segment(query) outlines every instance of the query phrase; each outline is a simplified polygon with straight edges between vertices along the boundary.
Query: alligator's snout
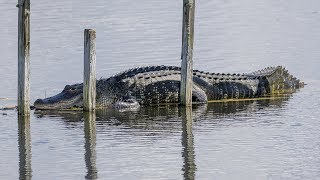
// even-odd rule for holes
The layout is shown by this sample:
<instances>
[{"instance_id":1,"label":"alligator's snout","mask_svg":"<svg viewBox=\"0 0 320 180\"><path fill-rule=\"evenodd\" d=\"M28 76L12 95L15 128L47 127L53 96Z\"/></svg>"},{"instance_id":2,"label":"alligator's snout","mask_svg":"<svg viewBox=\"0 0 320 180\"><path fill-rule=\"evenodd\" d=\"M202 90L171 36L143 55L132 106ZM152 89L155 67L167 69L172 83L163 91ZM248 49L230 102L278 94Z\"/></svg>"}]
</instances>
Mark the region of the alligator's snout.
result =
<instances>
[{"instance_id":1,"label":"alligator's snout","mask_svg":"<svg viewBox=\"0 0 320 180\"><path fill-rule=\"evenodd\" d=\"M63 90L63 91L56 95L48 98L42 99L37 99L34 103L34 107L37 109L45 110L58 109L63 109L75 107L79 107L83 106L82 99L82 84L76 84L74 85L67 85Z\"/></svg>"},{"instance_id":2,"label":"alligator's snout","mask_svg":"<svg viewBox=\"0 0 320 180\"><path fill-rule=\"evenodd\" d=\"M41 99L37 99L34 103L35 107L37 105L43 104L44 101Z\"/></svg>"},{"instance_id":3,"label":"alligator's snout","mask_svg":"<svg viewBox=\"0 0 320 180\"><path fill-rule=\"evenodd\" d=\"M34 107L37 109L45 109L46 105L45 101L42 99L37 99L34 103Z\"/></svg>"}]
</instances>

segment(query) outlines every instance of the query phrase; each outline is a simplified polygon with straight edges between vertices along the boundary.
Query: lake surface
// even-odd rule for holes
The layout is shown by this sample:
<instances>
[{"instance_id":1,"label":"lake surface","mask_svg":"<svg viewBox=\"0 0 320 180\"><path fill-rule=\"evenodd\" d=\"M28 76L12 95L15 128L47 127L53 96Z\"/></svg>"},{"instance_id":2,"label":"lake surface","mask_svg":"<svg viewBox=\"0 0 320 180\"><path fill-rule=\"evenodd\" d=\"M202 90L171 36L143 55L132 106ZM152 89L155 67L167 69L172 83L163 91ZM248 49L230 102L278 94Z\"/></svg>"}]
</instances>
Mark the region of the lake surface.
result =
<instances>
[{"instance_id":1,"label":"lake surface","mask_svg":"<svg viewBox=\"0 0 320 180\"><path fill-rule=\"evenodd\" d=\"M267 66L284 65L293 75L308 83L306 87L288 97L266 100L223 103L210 103L204 106L193 107L191 111L174 106L162 107L148 107L132 112L124 112L112 110L97 111L95 115L85 114L81 112L33 112L28 120L18 116L16 111L0 111L0 137L1 145L0 166L0 179L97 179L306 179L316 179L320 177L320 111L320 53L319 49L320 37L320 2L316 0L303 1L297 0L261 0L256 2L249 0L198 0L196 6L195 40L194 49L194 68L212 72L229 72L242 73L261 69ZM32 0L31 9L31 101L60 92L66 84L73 84L82 81L83 65L83 29L94 28L97 32L97 77L108 77L116 73L133 67L149 65L180 65L181 41L182 1L162 0L142 0L134 2L127 0L109 1L98 0L93 3L84 0L72 1L57 0L53 2ZM0 0L0 107L16 105L17 83L17 10L15 1Z\"/></svg>"}]
</instances>

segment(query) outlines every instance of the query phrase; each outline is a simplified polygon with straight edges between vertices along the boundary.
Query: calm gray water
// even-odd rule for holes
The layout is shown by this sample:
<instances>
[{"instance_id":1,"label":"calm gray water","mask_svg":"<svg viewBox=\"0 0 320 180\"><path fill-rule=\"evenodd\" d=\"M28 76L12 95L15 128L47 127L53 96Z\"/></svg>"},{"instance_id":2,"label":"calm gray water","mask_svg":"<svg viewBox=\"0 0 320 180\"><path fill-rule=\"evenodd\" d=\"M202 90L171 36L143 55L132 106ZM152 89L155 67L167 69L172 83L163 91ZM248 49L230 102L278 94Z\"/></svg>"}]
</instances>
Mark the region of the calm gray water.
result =
<instances>
[{"instance_id":1,"label":"calm gray water","mask_svg":"<svg viewBox=\"0 0 320 180\"><path fill-rule=\"evenodd\" d=\"M301 1L267 0L254 1L248 0L197 0L196 14L194 68L212 72L247 72L270 66L283 65L293 74L308 84L305 88L287 98L259 101L224 103L211 103L206 106L194 107L191 113L175 106L143 108L135 112L122 112L111 110L99 111L94 115L83 114L79 112L32 112L30 119L20 119L15 111L0 111L0 140L1 144L0 165L0 179L22 179L32 177L32 179L219 179L318 179L320 175L320 111L320 50L320 2L316 0ZM140 0L135 2L127 0L107 1L97 0L93 3L88 1L49 1L31 0L31 100L57 94L65 85L82 81L83 65L83 29L94 28L97 32L97 77L107 77L125 69L145 65L180 65L182 1L162 0ZM0 107L16 105L17 87L17 10L15 1L7 0L0 0Z\"/></svg>"}]
</instances>

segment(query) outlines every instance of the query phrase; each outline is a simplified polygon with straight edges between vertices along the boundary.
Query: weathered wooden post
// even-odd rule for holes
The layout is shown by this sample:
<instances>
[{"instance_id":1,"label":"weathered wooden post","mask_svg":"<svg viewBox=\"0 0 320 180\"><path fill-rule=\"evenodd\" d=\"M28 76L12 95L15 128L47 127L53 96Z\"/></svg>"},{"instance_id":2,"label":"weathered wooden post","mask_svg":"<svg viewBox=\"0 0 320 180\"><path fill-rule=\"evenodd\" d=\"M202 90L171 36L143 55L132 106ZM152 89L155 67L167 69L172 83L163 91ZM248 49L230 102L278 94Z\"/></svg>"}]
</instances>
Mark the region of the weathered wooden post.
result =
<instances>
[{"instance_id":1,"label":"weathered wooden post","mask_svg":"<svg viewBox=\"0 0 320 180\"><path fill-rule=\"evenodd\" d=\"M187 106L191 106L192 104L192 87L193 69L192 65L193 65L192 59L193 55L194 30L194 26L195 6L195 0L183 0L183 20L182 37L182 52L181 59L182 57L181 70L181 76L180 97L180 103L183 105Z\"/></svg>"},{"instance_id":2,"label":"weathered wooden post","mask_svg":"<svg viewBox=\"0 0 320 180\"><path fill-rule=\"evenodd\" d=\"M19 8L18 13L18 114L22 115L26 115L30 114L30 91L29 93L30 85L29 79L30 73L30 0L19 0L17 6Z\"/></svg>"},{"instance_id":3,"label":"weathered wooden post","mask_svg":"<svg viewBox=\"0 0 320 180\"><path fill-rule=\"evenodd\" d=\"M84 32L84 75L83 96L83 107L84 111L91 111L95 110L96 104L96 34L95 30L89 29L85 29Z\"/></svg>"}]
</instances>

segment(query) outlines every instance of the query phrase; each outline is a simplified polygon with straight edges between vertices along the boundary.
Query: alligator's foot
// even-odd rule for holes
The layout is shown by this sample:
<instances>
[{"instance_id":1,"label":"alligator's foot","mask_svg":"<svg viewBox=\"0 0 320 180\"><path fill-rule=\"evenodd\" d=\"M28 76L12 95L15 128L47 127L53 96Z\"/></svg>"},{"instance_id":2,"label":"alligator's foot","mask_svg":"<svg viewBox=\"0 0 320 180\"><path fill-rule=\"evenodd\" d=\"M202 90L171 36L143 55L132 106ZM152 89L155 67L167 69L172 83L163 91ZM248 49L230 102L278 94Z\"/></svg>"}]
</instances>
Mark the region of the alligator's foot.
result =
<instances>
[{"instance_id":1,"label":"alligator's foot","mask_svg":"<svg viewBox=\"0 0 320 180\"><path fill-rule=\"evenodd\" d=\"M128 109L133 110L138 109L140 108L140 104L133 98L127 98L125 99L124 99L114 102L113 107L117 109L122 109L120 110Z\"/></svg>"}]
</instances>

